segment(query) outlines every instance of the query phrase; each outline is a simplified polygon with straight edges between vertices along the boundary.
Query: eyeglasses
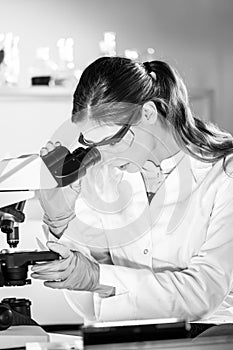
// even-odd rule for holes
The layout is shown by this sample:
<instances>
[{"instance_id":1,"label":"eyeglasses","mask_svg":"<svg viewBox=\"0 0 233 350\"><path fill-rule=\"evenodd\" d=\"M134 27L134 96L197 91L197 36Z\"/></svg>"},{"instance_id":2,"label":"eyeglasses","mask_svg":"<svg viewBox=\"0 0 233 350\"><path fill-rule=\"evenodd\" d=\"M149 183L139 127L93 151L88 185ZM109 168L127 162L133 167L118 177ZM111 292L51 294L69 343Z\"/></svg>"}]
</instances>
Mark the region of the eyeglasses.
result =
<instances>
[{"instance_id":1,"label":"eyeglasses","mask_svg":"<svg viewBox=\"0 0 233 350\"><path fill-rule=\"evenodd\" d=\"M107 137L100 141L95 143L84 138L83 134L81 132L78 141L83 145L90 147L100 147L104 150L104 146L110 146L112 147L107 147L105 150L109 152L122 152L124 151L132 145L135 136L133 132L130 128L132 124L126 124L114 135L110 137Z\"/></svg>"}]
</instances>

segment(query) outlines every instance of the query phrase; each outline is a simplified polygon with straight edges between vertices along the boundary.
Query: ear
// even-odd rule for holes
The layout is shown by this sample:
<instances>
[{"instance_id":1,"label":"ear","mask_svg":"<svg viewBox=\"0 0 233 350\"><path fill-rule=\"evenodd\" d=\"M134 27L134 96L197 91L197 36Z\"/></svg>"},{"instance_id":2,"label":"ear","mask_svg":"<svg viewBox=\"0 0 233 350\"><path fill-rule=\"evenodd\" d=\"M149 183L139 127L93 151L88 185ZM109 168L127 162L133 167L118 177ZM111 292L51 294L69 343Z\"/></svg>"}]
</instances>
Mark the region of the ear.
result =
<instances>
[{"instance_id":1,"label":"ear","mask_svg":"<svg viewBox=\"0 0 233 350\"><path fill-rule=\"evenodd\" d=\"M154 124L156 123L158 115L156 106L155 105L153 101L149 101L145 103L142 108L142 119L145 123Z\"/></svg>"}]
</instances>

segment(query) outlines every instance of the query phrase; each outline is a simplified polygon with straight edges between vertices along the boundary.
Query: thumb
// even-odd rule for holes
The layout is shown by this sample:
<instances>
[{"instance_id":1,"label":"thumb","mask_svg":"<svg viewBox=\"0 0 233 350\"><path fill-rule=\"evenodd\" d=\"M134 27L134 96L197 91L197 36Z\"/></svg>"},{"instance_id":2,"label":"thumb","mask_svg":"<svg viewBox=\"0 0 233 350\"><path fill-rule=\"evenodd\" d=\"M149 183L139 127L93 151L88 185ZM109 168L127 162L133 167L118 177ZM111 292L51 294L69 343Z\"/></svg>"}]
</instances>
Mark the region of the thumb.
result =
<instances>
[{"instance_id":1,"label":"thumb","mask_svg":"<svg viewBox=\"0 0 233 350\"><path fill-rule=\"evenodd\" d=\"M55 242L47 242L47 247L51 250L57 253L63 258L64 258L64 259L69 257L71 252L69 248L59 243Z\"/></svg>"}]
</instances>

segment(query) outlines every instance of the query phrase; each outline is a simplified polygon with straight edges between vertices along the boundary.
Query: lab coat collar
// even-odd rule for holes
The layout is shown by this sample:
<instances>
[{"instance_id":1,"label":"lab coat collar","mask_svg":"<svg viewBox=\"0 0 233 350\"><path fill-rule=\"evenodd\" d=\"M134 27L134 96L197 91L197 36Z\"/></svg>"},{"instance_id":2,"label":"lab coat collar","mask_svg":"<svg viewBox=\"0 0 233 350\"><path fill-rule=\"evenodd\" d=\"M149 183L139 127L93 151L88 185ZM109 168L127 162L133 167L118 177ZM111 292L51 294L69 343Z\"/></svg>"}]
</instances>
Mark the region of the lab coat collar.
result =
<instances>
[{"instance_id":1,"label":"lab coat collar","mask_svg":"<svg viewBox=\"0 0 233 350\"><path fill-rule=\"evenodd\" d=\"M181 150L174 155L161 161L161 163L160 164L156 164L150 160L146 161L142 169L142 173L149 177L153 177L154 174L162 173L166 174L168 173L178 165L178 164L186 154Z\"/></svg>"},{"instance_id":2,"label":"lab coat collar","mask_svg":"<svg viewBox=\"0 0 233 350\"><path fill-rule=\"evenodd\" d=\"M160 165L157 166L151 162L147 161L143 168L142 172L148 179L157 178L160 176L159 173L168 174L175 168L173 167L178 167L182 163L186 163L185 168L190 170L196 183L201 181L207 174L211 169L214 163L207 163L203 161L197 159L182 150L181 150L174 155L161 161Z\"/></svg>"},{"instance_id":3,"label":"lab coat collar","mask_svg":"<svg viewBox=\"0 0 233 350\"><path fill-rule=\"evenodd\" d=\"M160 166L161 169L164 174L166 174L170 172L173 168L177 166L180 162L186 155L184 151L182 150L181 150L172 156L165 159L161 161Z\"/></svg>"},{"instance_id":4,"label":"lab coat collar","mask_svg":"<svg viewBox=\"0 0 233 350\"><path fill-rule=\"evenodd\" d=\"M193 157L189 156L190 158L190 168L192 172L195 182L198 183L202 181L206 176L209 171L211 170L214 165L214 163L208 163L197 159Z\"/></svg>"},{"instance_id":5,"label":"lab coat collar","mask_svg":"<svg viewBox=\"0 0 233 350\"><path fill-rule=\"evenodd\" d=\"M193 157L187 153L182 150L181 150L172 156L163 160L160 165L160 167L162 171L162 173L167 174L171 172L174 167L178 167L180 163L184 160L186 161L186 167L188 162L189 164L190 162L190 169L193 175L195 182L200 182L207 174L211 169L213 167L214 163L208 163L197 159Z\"/></svg>"}]
</instances>

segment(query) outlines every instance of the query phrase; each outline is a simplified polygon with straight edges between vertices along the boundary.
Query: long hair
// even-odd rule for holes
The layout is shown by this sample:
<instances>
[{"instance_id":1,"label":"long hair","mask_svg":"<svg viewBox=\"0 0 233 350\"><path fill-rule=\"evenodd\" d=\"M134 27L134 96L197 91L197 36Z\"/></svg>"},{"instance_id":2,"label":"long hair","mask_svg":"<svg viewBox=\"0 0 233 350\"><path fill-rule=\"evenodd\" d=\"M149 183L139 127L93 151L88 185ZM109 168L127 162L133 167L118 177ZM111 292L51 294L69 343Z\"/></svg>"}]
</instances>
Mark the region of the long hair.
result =
<instances>
[{"instance_id":1,"label":"long hair","mask_svg":"<svg viewBox=\"0 0 233 350\"><path fill-rule=\"evenodd\" d=\"M73 101L72 121L76 122L85 116L81 111L90 111L94 108L96 113L90 113L90 117L95 119L99 123L104 123L123 124L128 122L131 117L129 111L135 115L134 122L138 121L140 117L140 111L144 103L150 101L154 102L162 121L165 121L170 124L173 135L181 149L187 152L197 159L208 162L214 163L223 158L223 165L225 169L225 157L233 152L233 138L231 134L221 129L212 123L203 120L193 114L190 107L187 90L181 77L176 70L165 62L157 60L143 63L133 61L129 59L121 57L102 57L90 64L84 71L81 77L74 94Z\"/></svg>"}]
</instances>

